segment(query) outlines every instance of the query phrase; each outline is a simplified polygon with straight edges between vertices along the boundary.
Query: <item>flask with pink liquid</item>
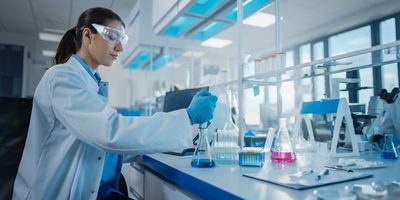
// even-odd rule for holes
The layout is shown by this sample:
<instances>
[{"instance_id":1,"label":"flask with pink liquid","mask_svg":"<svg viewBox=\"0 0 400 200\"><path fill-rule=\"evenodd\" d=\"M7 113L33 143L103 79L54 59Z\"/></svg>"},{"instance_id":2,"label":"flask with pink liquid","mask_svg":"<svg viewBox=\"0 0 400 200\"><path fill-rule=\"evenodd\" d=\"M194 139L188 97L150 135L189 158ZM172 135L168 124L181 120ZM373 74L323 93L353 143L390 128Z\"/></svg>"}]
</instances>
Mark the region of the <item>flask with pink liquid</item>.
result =
<instances>
[{"instance_id":1,"label":"flask with pink liquid","mask_svg":"<svg viewBox=\"0 0 400 200\"><path fill-rule=\"evenodd\" d=\"M282 118L279 120L279 124L280 128L279 129L276 137L271 148L271 159L273 162L284 163L288 163L293 162L297 159L294 152L290 141L289 132L286 125L286 118Z\"/></svg>"}]
</instances>

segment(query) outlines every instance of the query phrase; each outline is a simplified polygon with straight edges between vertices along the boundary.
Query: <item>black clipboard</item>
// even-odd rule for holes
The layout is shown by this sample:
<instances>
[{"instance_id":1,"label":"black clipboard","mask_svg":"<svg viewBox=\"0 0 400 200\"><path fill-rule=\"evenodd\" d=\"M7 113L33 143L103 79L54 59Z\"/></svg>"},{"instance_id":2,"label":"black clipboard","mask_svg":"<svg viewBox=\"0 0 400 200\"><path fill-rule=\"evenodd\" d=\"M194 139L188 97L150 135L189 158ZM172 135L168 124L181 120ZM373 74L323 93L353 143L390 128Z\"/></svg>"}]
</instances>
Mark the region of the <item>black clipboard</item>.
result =
<instances>
[{"instance_id":1,"label":"black clipboard","mask_svg":"<svg viewBox=\"0 0 400 200\"><path fill-rule=\"evenodd\" d=\"M264 172L251 174L243 174L243 176L274 184L279 185L284 187L298 190L302 190L324 186L339 183L362 179L372 177L372 174L368 174L353 172L352 173L343 171L330 170L330 175L325 176L320 180L316 180L314 175L311 174L298 178L289 177L292 175L285 170L280 171L274 170L268 173Z\"/></svg>"}]
</instances>

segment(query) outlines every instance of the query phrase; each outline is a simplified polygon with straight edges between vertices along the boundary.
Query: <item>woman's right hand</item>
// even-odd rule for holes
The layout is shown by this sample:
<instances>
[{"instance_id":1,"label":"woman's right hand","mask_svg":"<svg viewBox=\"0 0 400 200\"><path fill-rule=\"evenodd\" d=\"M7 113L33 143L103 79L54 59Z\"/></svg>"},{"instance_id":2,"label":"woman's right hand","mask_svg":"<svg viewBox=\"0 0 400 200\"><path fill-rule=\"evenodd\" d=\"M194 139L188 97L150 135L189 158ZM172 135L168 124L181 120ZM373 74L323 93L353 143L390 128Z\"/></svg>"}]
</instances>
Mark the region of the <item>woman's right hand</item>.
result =
<instances>
[{"instance_id":1,"label":"woman's right hand","mask_svg":"<svg viewBox=\"0 0 400 200\"><path fill-rule=\"evenodd\" d=\"M192 122L192 124L201 124L211 120L213 117L213 113L215 109L218 98L217 97L206 90L203 89L197 93L196 93L187 109L186 109Z\"/></svg>"}]
</instances>

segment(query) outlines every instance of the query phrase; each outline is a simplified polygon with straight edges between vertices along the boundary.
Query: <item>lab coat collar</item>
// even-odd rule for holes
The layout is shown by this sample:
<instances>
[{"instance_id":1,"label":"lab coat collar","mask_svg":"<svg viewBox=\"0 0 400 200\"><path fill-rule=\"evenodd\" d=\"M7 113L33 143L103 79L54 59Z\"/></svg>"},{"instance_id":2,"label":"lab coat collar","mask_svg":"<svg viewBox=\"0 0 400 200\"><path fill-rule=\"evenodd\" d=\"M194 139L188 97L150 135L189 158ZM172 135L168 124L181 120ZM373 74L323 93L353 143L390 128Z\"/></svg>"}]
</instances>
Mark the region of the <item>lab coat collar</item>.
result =
<instances>
[{"instance_id":1,"label":"lab coat collar","mask_svg":"<svg viewBox=\"0 0 400 200\"><path fill-rule=\"evenodd\" d=\"M74 54L70 57L72 57L80 63L81 65L86 71L93 79L94 80L95 80L97 85L99 85L101 81L101 78L99 73L97 72L93 74L93 73L90 68L80 57L75 54Z\"/></svg>"}]
</instances>

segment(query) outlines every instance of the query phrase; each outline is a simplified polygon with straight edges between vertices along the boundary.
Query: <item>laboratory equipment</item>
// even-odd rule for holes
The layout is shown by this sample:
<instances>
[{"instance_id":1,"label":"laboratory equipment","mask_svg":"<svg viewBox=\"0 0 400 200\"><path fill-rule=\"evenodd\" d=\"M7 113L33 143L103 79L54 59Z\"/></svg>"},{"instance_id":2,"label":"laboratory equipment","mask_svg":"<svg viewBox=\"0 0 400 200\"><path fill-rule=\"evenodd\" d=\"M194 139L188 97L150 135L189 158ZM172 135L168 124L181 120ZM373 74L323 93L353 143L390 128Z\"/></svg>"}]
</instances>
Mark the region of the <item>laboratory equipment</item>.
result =
<instances>
[{"instance_id":1,"label":"laboratory equipment","mask_svg":"<svg viewBox=\"0 0 400 200\"><path fill-rule=\"evenodd\" d=\"M249 131L245 133L244 137L244 141L245 147L263 147L265 146L266 136L265 134L255 134L253 131L249 130Z\"/></svg>"},{"instance_id":2,"label":"laboratory equipment","mask_svg":"<svg viewBox=\"0 0 400 200\"><path fill-rule=\"evenodd\" d=\"M399 88L393 88L391 92L389 94L386 89L382 89L379 94L380 98L384 100L389 104L390 104L394 103L398 96L399 92Z\"/></svg>"},{"instance_id":3,"label":"laboratory equipment","mask_svg":"<svg viewBox=\"0 0 400 200\"><path fill-rule=\"evenodd\" d=\"M329 169L325 169L323 170L317 174L316 179L318 181L322 179L324 177L328 175L329 175Z\"/></svg>"},{"instance_id":4,"label":"laboratory equipment","mask_svg":"<svg viewBox=\"0 0 400 200\"><path fill-rule=\"evenodd\" d=\"M275 141L272 146L271 151L271 160L274 162L284 163L289 162L293 162L297 159L294 152L290 141L289 132L286 126L286 118L282 118L278 121L280 121L280 127L276 137Z\"/></svg>"},{"instance_id":5,"label":"laboratory equipment","mask_svg":"<svg viewBox=\"0 0 400 200\"><path fill-rule=\"evenodd\" d=\"M222 130L218 130L212 146L212 157L216 164L237 164L239 159L239 155L238 155L240 148L238 144L239 138L239 130L233 121L231 109L233 106L233 98L232 91L227 87L226 96L227 103L229 109L225 109L226 114L222 116L227 118L224 119L224 125Z\"/></svg>"},{"instance_id":6,"label":"laboratory equipment","mask_svg":"<svg viewBox=\"0 0 400 200\"><path fill-rule=\"evenodd\" d=\"M212 150L212 157L216 164L237 164L237 163L239 159L239 155L238 155L240 148L237 143L238 139L237 132L236 130L218 130L216 135L216 139L213 142L213 144L211 148Z\"/></svg>"},{"instance_id":7,"label":"laboratory equipment","mask_svg":"<svg viewBox=\"0 0 400 200\"><path fill-rule=\"evenodd\" d=\"M263 148L259 147L244 147L239 153L239 165L242 166L249 166L262 167L264 163L265 159L265 153L263 152Z\"/></svg>"},{"instance_id":8,"label":"laboratory equipment","mask_svg":"<svg viewBox=\"0 0 400 200\"><path fill-rule=\"evenodd\" d=\"M356 200L357 198L356 194L355 193L351 191L350 187L347 186L343 189L345 190L332 189L328 189L316 190L315 189L313 193L316 199L331 200Z\"/></svg>"},{"instance_id":9,"label":"laboratory equipment","mask_svg":"<svg viewBox=\"0 0 400 200\"><path fill-rule=\"evenodd\" d=\"M385 159L398 159L398 155L396 149L394 145L393 138L393 134L385 134L385 142L384 147L382 151L381 156L382 157Z\"/></svg>"},{"instance_id":10,"label":"laboratory equipment","mask_svg":"<svg viewBox=\"0 0 400 200\"><path fill-rule=\"evenodd\" d=\"M291 178L300 178L310 174L313 174L314 172L314 170L312 169L309 169L301 171L295 173L295 174L290 175Z\"/></svg>"},{"instance_id":11,"label":"laboratory equipment","mask_svg":"<svg viewBox=\"0 0 400 200\"><path fill-rule=\"evenodd\" d=\"M358 199L386 199L388 195L388 191L384 183L380 182L374 182L370 184L354 184L353 189L353 190L357 195Z\"/></svg>"},{"instance_id":12,"label":"laboratory equipment","mask_svg":"<svg viewBox=\"0 0 400 200\"><path fill-rule=\"evenodd\" d=\"M296 124L295 134L299 135L300 130L300 123L303 118L306 122L309 137L311 144L315 144L314 137L312 137L314 134L310 120L307 116L309 114L325 114L334 115L337 117L332 121L334 121L333 134L331 146L331 156L335 157L348 156L359 156L359 152L357 143L357 139L354 132L354 128L349 107L346 98L342 98L340 99L325 99L321 101L303 102L301 108ZM338 152L339 137L341 129L343 123L345 123L345 130L344 132L345 140L350 140L346 142L351 145L351 152L345 151Z\"/></svg>"},{"instance_id":13,"label":"laboratory equipment","mask_svg":"<svg viewBox=\"0 0 400 200\"><path fill-rule=\"evenodd\" d=\"M264 147L264 151L266 152L270 152L271 150L272 144L275 138L276 132L274 128L270 127L268 130L268 132L266 140Z\"/></svg>"},{"instance_id":14,"label":"laboratory equipment","mask_svg":"<svg viewBox=\"0 0 400 200\"><path fill-rule=\"evenodd\" d=\"M199 125L198 133L199 135L199 142L193 155L193 157L191 161L191 166L194 167L199 168L203 168L214 167L215 163L212 158L210 146L208 141L207 130L209 123L208 121L208 123L204 123Z\"/></svg>"}]
</instances>

